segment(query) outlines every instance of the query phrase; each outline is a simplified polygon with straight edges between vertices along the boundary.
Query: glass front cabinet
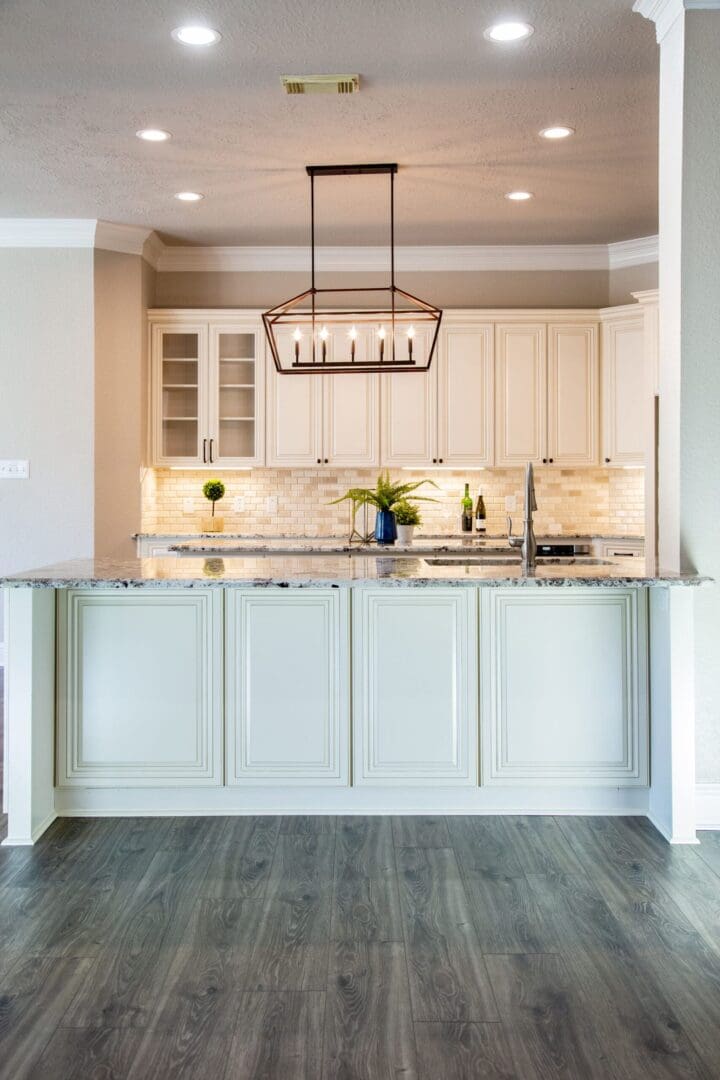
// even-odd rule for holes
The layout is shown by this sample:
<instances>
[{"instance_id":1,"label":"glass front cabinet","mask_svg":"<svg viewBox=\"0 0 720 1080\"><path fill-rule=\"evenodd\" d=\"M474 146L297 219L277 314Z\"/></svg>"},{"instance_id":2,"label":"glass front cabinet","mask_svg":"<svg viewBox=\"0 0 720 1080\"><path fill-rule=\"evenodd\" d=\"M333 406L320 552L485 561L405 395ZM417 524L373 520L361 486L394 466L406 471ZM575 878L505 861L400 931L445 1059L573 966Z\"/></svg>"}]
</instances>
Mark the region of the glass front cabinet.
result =
<instances>
[{"instance_id":1,"label":"glass front cabinet","mask_svg":"<svg viewBox=\"0 0 720 1080\"><path fill-rule=\"evenodd\" d=\"M165 315L150 321L152 378L151 435L151 458L154 465L230 468L264 464L264 348L261 324L255 319L231 322L195 320L176 315Z\"/></svg>"}]
</instances>

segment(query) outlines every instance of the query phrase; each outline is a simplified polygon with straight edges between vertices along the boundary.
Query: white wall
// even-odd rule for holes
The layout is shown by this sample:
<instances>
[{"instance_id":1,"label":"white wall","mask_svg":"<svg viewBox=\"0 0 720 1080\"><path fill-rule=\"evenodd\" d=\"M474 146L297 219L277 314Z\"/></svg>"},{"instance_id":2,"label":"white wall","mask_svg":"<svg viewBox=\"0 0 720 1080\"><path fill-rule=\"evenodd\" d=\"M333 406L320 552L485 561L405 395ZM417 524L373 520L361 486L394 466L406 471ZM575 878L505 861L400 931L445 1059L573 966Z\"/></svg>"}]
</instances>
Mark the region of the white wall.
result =
<instances>
[{"instance_id":1,"label":"white wall","mask_svg":"<svg viewBox=\"0 0 720 1080\"><path fill-rule=\"evenodd\" d=\"M0 480L0 573L8 573L93 553L93 251L77 249L0 249L0 458L25 458L30 460L30 480Z\"/></svg>"}]
</instances>

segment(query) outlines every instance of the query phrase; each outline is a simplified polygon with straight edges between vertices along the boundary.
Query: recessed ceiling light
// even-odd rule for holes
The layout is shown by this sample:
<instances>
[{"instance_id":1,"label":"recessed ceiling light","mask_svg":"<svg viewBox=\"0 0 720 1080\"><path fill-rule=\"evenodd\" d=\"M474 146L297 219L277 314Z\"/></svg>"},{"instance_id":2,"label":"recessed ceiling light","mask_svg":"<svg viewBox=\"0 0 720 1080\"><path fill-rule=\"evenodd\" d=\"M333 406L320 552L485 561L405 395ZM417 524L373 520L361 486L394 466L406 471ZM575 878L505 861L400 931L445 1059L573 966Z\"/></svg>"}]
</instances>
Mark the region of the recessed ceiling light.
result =
<instances>
[{"instance_id":1,"label":"recessed ceiling light","mask_svg":"<svg viewBox=\"0 0 720 1080\"><path fill-rule=\"evenodd\" d=\"M136 131L136 136L144 141L155 142L163 142L168 140L171 138L171 134L167 131L160 129L149 128Z\"/></svg>"},{"instance_id":2,"label":"recessed ceiling light","mask_svg":"<svg viewBox=\"0 0 720 1080\"><path fill-rule=\"evenodd\" d=\"M528 201L534 197L533 193L525 191L513 191L505 194L505 199L512 201L519 201L517 202Z\"/></svg>"},{"instance_id":3,"label":"recessed ceiling light","mask_svg":"<svg viewBox=\"0 0 720 1080\"><path fill-rule=\"evenodd\" d=\"M183 191L175 194L175 198L184 202L197 202L203 199L205 197L202 193L190 191Z\"/></svg>"},{"instance_id":4,"label":"recessed ceiling light","mask_svg":"<svg viewBox=\"0 0 720 1080\"><path fill-rule=\"evenodd\" d=\"M520 41L528 38L534 33L534 29L529 23L518 21L509 21L495 24L486 29L483 36L488 40L498 43L511 43Z\"/></svg>"},{"instance_id":5,"label":"recessed ceiling light","mask_svg":"<svg viewBox=\"0 0 720 1080\"><path fill-rule=\"evenodd\" d=\"M172 32L173 39L185 45L200 46L208 46L217 43L221 38L221 34L217 31L206 26L192 25L175 28Z\"/></svg>"},{"instance_id":6,"label":"recessed ceiling light","mask_svg":"<svg viewBox=\"0 0 720 1080\"><path fill-rule=\"evenodd\" d=\"M556 125L542 129L539 133L540 136L549 140L559 140L567 138L575 133L574 129L568 126L562 125Z\"/></svg>"}]
</instances>

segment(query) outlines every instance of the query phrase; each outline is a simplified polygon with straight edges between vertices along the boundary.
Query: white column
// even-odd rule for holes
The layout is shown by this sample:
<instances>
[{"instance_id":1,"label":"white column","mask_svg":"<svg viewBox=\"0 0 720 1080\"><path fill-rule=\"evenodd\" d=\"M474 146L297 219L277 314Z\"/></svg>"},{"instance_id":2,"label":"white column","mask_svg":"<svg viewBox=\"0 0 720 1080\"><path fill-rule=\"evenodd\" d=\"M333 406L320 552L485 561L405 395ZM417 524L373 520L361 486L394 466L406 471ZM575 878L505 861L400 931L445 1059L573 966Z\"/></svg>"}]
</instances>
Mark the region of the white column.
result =
<instances>
[{"instance_id":1,"label":"white column","mask_svg":"<svg viewBox=\"0 0 720 1080\"><path fill-rule=\"evenodd\" d=\"M8 602L6 688L7 787L8 833L3 845L28 845L34 843L55 818L54 793L55 639L55 593L53 589L14 588L8 590Z\"/></svg>"},{"instance_id":2,"label":"white column","mask_svg":"<svg viewBox=\"0 0 720 1080\"><path fill-rule=\"evenodd\" d=\"M645 558L653 565L657 560L657 475L656 404L659 393L659 382L658 329L659 311L658 306L659 294L657 289L632 293L634 297L642 307L644 327L645 420L646 439L645 444L645 465L644 488L645 516Z\"/></svg>"}]
</instances>

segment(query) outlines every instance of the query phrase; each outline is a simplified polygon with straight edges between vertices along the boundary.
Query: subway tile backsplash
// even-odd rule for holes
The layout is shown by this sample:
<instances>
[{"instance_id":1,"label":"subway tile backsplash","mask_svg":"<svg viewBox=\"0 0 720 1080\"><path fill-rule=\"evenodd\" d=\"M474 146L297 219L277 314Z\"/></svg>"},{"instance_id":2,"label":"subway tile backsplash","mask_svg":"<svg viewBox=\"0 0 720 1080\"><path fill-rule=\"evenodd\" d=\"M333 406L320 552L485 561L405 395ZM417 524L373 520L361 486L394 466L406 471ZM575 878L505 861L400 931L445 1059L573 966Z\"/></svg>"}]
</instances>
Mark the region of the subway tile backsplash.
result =
<instances>
[{"instance_id":1,"label":"subway tile backsplash","mask_svg":"<svg viewBox=\"0 0 720 1080\"><path fill-rule=\"evenodd\" d=\"M255 469L250 472L217 471L226 486L226 496L216 507L216 513L224 518L225 531L265 535L348 536L350 518L349 504L328 505L350 487L372 487L379 470L334 469L329 466L321 469ZM538 508L534 521L537 535L573 535L643 536L644 526L644 469L566 469L553 467L534 470ZM415 471L391 470L392 478L412 480L427 476L439 486L436 490L427 485L417 493L432 495L437 502L421 504L423 523L418 533L442 533L459 531L459 507L465 481L469 481L474 500L481 489L487 509L488 534L503 534L506 530L505 496L516 496L515 531L520 532L523 506L523 469L491 469L476 471L427 469ZM148 469L142 484L142 532L177 534L201 532L201 519L210 514L210 505L201 494L209 473L191 470ZM234 510L234 498L242 497L242 509ZM277 511L271 500L277 499Z\"/></svg>"}]
</instances>

